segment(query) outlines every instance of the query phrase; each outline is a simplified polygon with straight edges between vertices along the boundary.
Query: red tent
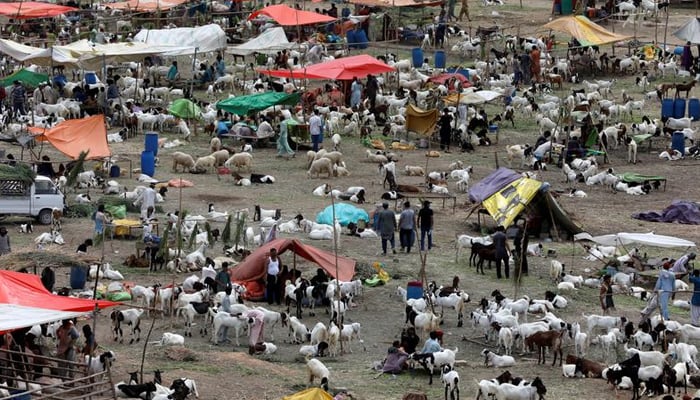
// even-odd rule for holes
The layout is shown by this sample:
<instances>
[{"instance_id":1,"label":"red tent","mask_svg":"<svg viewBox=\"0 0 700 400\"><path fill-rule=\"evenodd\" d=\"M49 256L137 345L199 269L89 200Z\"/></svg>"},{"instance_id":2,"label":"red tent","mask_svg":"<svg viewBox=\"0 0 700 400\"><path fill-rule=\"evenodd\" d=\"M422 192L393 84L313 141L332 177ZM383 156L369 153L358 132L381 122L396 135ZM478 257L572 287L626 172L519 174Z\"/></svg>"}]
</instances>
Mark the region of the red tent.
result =
<instances>
[{"instance_id":1,"label":"red tent","mask_svg":"<svg viewBox=\"0 0 700 400\"><path fill-rule=\"evenodd\" d=\"M433 82L440 84L443 84L451 78L455 78L462 82L462 87L469 87L472 85L467 78L463 75L459 73L445 73L435 76L429 78L428 81Z\"/></svg>"},{"instance_id":2,"label":"red tent","mask_svg":"<svg viewBox=\"0 0 700 400\"><path fill-rule=\"evenodd\" d=\"M47 291L37 275L4 270L0 270L0 332L4 332L38 324L74 317L92 312L96 304L100 309L121 304L116 302L74 298L55 295Z\"/></svg>"},{"instance_id":3,"label":"red tent","mask_svg":"<svg viewBox=\"0 0 700 400\"><path fill-rule=\"evenodd\" d=\"M322 268L330 275L337 278L342 281L350 281L355 273L355 260L349 258L338 256L338 276L336 277L335 257L333 253L325 251L303 243L296 239L277 239L258 248L235 267L231 269L231 280L239 282L245 282L254 281L265 278L266 274L266 269L265 262L269 254L269 249L276 248L279 255L288 250L290 250L307 260L317 264ZM286 260L286 264L291 265L290 260Z\"/></svg>"},{"instance_id":4,"label":"red tent","mask_svg":"<svg viewBox=\"0 0 700 400\"><path fill-rule=\"evenodd\" d=\"M43 128L33 127L28 128L29 131L37 135L35 140L42 141L48 140L58 150L72 159L77 159L82 151L89 150L87 159L97 159L111 156L111 152L107 140L107 133L103 114L99 114L88 118L67 120L60 123L54 127L47 130Z\"/></svg>"},{"instance_id":5,"label":"red tent","mask_svg":"<svg viewBox=\"0 0 700 400\"><path fill-rule=\"evenodd\" d=\"M395 72L395 68L390 66L379 60L369 55L359 55L355 56L345 57L326 62L312 65L303 69L291 70L259 70L260 73L276 77L302 79L350 80L355 77L360 78L364 78L370 74L379 74L389 72Z\"/></svg>"},{"instance_id":6,"label":"red tent","mask_svg":"<svg viewBox=\"0 0 700 400\"><path fill-rule=\"evenodd\" d=\"M290 7L284 4L278 4L269 6L251 13L247 20L255 19L259 15L267 16L283 26L290 26L305 25L330 22L336 21L336 18L314 12L299 10Z\"/></svg>"},{"instance_id":7,"label":"red tent","mask_svg":"<svg viewBox=\"0 0 700 400\"><path fill-rule=\"evenodd\" d=\"M0 3L0 15L6 16L9 18L21 19L44 18L52 17L76 10L77 8L41 2L12 2L10 3Z\"/></svg>"}]
</instances>

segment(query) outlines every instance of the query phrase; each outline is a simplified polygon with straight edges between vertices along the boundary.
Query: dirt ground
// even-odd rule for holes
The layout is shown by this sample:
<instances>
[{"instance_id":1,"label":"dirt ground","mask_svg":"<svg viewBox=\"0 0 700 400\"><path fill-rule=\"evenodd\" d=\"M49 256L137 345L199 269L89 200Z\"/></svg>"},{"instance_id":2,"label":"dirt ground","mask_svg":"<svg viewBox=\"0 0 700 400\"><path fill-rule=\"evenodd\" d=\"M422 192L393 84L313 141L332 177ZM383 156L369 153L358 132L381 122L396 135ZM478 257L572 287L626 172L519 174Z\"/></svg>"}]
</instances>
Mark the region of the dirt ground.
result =
<instances>
[{"instance_id":1,"label":"dirt ground","mask_svg":"<svg viewBox=\"0 0 700 400\"><path fill-rule=\"evenodd\" d=\"M365 264L380 260L394 279L385 287L367 288L346 317L349 322L361 322L364 347L354 342L351 353L322 360L331 370L331 390L347 389L358 399L400 399L406 391L424 391L431 399L443 397L439 383L429 387L424 372L374 378L371 362L383 359L390 343L399 336L404 322L402 300L393 295L396 288L418 278L420 262L417 254L381 257L379 241L342 236L339 253ZM163 369L165 382L184 376L196 379L201 399L277 399L306 387L305 365L298 355L298 345L287 344L287 332L278 327L274 330L279 352L269 357L249 357L244 346L213 346L207 337L195 336L186 340L186 346L196 357L183 359L181 352L150 345L146 349L144 375L150 380L154 369ZM330 204L330 200L312 196L311 190L327 180L307 179L303 154L289 160L276 158L274 148L254 150L254 172L277 176L277 184L235 188L229 176L175 174L170 171L170 153L181 150L200 157L206 153L208 139L200 135L184 147L160 151L156 179L165 180L181 176L194 182L196 187L182 190L182 207L192 214L205 214L208 203L215 203L218 212L260 205L266 208L282 208L285 221L300 212L309 219ZM594 235L622 231L666 234L698 241L698 228L691 226L649 223L629 218L633 212L664 209L673 199L698 200L698 185L689 184L697 172L697 161L665 162L656 157L663 143L657 143L650 154L640 147L640 163L635 166L626 164L626 151L620 149L612 153L610 166L621 172L662 175L668 178L667 190L636 197L611 193L601 187L583 187L589 197L585 199L561 197L560 201ZM466 218L467 196L459 193L457 212L434 203L436 248L427 255L427 278L448 285L456 274L474 302L496 289L511 297L515 293L511 282L495 280L495 271L488 270L486 276L476 275L463 259L455 263L454 235L473 232L476 215ZM463 328L457 328L454 312L445 311L444 346L459 349L462 396L473 396L479 379L496 377L500 372L485 368L478 352L487 347L468 321ZM577 398L616 399L615 392L602 381L564 379L558 367L538 366L531 355L517 356L517 365L509 370L515 375L531 379L539 375L547 386L547 399L571 399ZM456 159L474 167L472 182L478 181L494 169L494 151L503 166L505 144L534 143L538 133L533 121L517 115L516 129L502 126L498 144L469 154L454 152L428 161L428 170L443 170ZM515 3L489 9L472 1L472 27L489 25L518 26L521 34L529 34L550 19L550 2L529 0L522 11ZM345 137L341 146L352 176L330 180L334 188L362 185L367 189L368 212L383 190L374 165L364 162L363 149L357 138ZM128 372L138 369L150 319L143 320L144 340L133 345L112 342L108 313L98 315L97 334L99 346L115 351L118 359L113 370L114 381L125 380ZM127 280L143 284L181 282L187 274L176 276L163 272L151 274L121 267L123 260L134 251L134 241L115 240L104 243L105 260L124 273ZM544 247L554 249L572 274L588 275L602 265L581 259L582 249L568 241L545 242ZM530 258L530 275L524 278L520 294L543 299L545 291L554 287L547 279L549 259ZM581 314L598 313L597 290L584 288L566 296L570 301L568 308L557 314L570 322L581 320ZM69 220L64 223L65 246L60 251L71 252L92 233L92 221L86 218ZM115 155L133 160L136 168L143 144L141 136L129 142L111 145ZM636 320L643 303L631 297L617 295L618 314ZM183 333L182 321L157 317L150 341L158 340L164 331ZM539 175L556 190L568 190L560 170L553 166ZM633 85L633 78L616 76L615 95L619 98L622 87L633 97L642 98L641 89ZM668 32L669 36L694 10L671 7ZM10 228L14 252L33 249L33 236L22 235ZM423 151L402 152L400 165L424 165L426 161ZM171 190L163 207L167 213L179 209L178 190ZM654 40L654 26L644 24L637 29L640 40ZM329 317L322 312L311 318L305 311L303 322L311 328L317 321L328 322ZM648 102L645 112L653 117L659 116L659 102ZM679 252L645 248L649 255L679 256ZM130 189L138 184L125 173L117 181ZM615 23L615 31L633 34L632 26ZM300 267L306 276L312 275L315 267L301 261ZM222 245L218 243L206 252L211 256L222 255ZM687 323L687 311L673 310L674 318ZM419 184L423 178L399 176L400 182ZM68 283L68 270L58 271L59 285ZM592 345L588 357L602 361L600 351ZM489 116L501 109L501 105L487 105ZM63 159L52 149L43 149L55 160ZM331 242L316 242L312 244L330 250ZM291 254L282 254L283 263L292 263ZM1 144L9 152L18 154L20 149ZM101 247L89 251L99 258ZM35 236L48 229L36 226ZM10 219L6 224L19 224L22 220ZM562 96L573 86L566 83ZM67 198L71 204L75 196L72 191ZM175 134L163 133L164 137L175 138Z\"/></svg>"}]
</instances>

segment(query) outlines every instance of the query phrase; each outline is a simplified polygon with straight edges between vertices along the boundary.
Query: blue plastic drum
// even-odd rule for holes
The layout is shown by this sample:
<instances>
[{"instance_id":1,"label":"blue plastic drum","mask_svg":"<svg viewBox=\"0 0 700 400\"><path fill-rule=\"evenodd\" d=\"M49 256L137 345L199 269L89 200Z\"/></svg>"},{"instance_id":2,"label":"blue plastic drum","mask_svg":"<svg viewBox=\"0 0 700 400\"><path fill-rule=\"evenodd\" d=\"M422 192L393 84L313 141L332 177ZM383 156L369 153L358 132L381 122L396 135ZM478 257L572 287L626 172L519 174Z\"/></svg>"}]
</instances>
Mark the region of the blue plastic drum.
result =
<instances>
[{"instance_id":1,"label":"blue plastic drum","mask_svg":"<svg viewBox=\"0 0 700 400\"><path fill-rule=\"evenodd\" d=\"M153 177L155 173L155 157L152 151L143 151L141 157L141 173Z\"/></svg>"}]
</instances>

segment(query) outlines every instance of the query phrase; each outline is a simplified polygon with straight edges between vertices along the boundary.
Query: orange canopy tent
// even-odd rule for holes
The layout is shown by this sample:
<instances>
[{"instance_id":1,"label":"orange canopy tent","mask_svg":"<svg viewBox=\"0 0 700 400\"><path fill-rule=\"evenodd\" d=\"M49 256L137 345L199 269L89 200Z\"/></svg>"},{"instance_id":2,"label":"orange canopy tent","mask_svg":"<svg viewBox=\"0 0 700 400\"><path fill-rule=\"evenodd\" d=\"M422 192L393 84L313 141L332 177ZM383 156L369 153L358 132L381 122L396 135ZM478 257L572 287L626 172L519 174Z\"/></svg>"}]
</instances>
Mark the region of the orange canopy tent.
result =
<instances>
[{"instance_id":1,"label":"orange canopy tent","mask_svg":"<svg viewBox=\"0 0 700 400\"><path fill-rule=\"evenodd\" d=\"M259 280L265 278L267 272L265 262L269 254L270 249L276 248L279 255L290 250L303 258L316 264L322 268L330 275L342 281L350 281L355 273L355 260L346 257L338 256L338 276L336 276L335 258L334 254L303 243L296 239L276 239L258 248L235 267L230 270L231 280L238 282L246 282Z\"/></svg>"},{"instance_id":2,"label":"orange canopy tent","mask_svg":"<svg viewBox=\"0 0 700 400\"><path fill-rule=\"evenodd\" d=\"M120 303L108 301L84 299L55 295L47 291L37 275L4 270L0 270L0 332L5 332L34 325L73 317L90 313L97 307L104 308L119 305Z\"/></svg>"},{"instance_id":3,"label":"orange canopy tent","mask_svg":"<svg viewBox=\"0 0 700 400\"><path fill-rule=\"evenodd\" d=\"M189 0L128 0L130 1L118 2L105 5L112 9L117 9L137 11L144 11L167 10L178 6L187 2Z\"/></svg>"},{"instance_id":4,"label":"orange canopy tent","mask_svg":"<svg viewBox=\"0 0 700 400\"><path fill-rule=\"evenodd\" d=\"M355 77L359 78L363 78L370 74L379 74L389 72L395 72L395 68L390 66L379 60L369 55L359 55L355 56L345 57L326 62L312 65L303 69L289 70L260 70L261 73L276 77L303 79L351 80Z\"/></svg>"},{"instance_id":5,"label":"orange canopy tent","mask_svg":"<svg viewBox=\"0 0 700 400\"><path fill-rule=\"evenodd\" d=\"M282 26L290 26L305 25L321 23L332 22L336 20L336 18L313 12L295 9L283 4L269 6L251 13L247 20L252 20L259 16L266 16L272 19Z\"/></svg>"},{"instance_id":6,"label":"orange canopy tent","mask_svg":"<svg viewBox=\"0 0 700 400\"><path fill-rule=\"evenodd\" d=\"M108 145L104 117L102 113L88 118L67 120L60 123L54 127L49 129L33 127L27 129L35 135L35 139L39 141L48 141L61 152L72 159L77 159L82 151L88 151L87 159L97 159L111 156L111 151Z\"/></svg>"},{"instance_id":7,"label":"orange canopy tent","mask_svg":"<svg viewBox=\"0 0 700 400\"><path fill-rule=\"evenodd\" d=\"M445 2L442 0L375 0L349 0L349 3L363 5L373 7L416 7L437 6L442 4Z\"/></svg>"},{"instance_id":8,"label":"orange canopy tent","mask_svg":"<svg viewBox=\"0 0 700 400\"><path fill-rule=\"evenodd\" d=\"M78 10L76 8L65 6L41 2L33 2L16 2L0 3L0 15L6 16L10 18L21 19L47 18Z\"/></svg>"}]
</instances>

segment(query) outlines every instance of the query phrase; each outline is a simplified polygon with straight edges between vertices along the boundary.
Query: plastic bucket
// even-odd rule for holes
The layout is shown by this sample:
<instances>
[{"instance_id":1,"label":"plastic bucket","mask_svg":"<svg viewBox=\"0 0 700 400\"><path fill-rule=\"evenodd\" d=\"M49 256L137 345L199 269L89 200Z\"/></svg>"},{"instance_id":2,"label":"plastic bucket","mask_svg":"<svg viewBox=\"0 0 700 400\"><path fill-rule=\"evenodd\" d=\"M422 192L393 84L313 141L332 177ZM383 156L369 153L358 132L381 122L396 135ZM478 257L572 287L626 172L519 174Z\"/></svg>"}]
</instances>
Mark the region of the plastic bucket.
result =
<instances>
[{"instance_id":1,"label":"plastic bucket","mask_svg":"<svg viewBox=\"0 0 700 400\"><path fill-rule=\"evenodd\" d=\"M692 98L688 100L688 116L692 118L693 121L697 121L700 120L700 99L694 98Z\"/></svg>"},{"instance_id":2,"label":"plastic bucket","mask_svg":"<svg viewBox=\"0 0 700 400\"><path fill-rule=\"evenodd\" d=\"M662 103L661 112L661 117L664 118L669 117L673 117L674 104L673 99L663 99Z\"/></svg>"},{"instance_id":3,"label":"plastic bucket","mask_svg":"<svg viewBox=\"0 0 700 400\"><path fill-rule=\"evenodd\" d=\"M85 83L91 85L98 83L98 81L97 76L95 72L86 72L85 75L84 80L85 78Z\"/></svg>"},{"instance_id":4,"label":"plastic bucket","mask_svg":"<svg viewBox=\"0 0 700 400\"><path fill-rule=\"evenodd\" d=\"M368 46L368 38L366 32L363 30L358 30L355 36L355 39L357 43L357 48L362 49L366 49Z\"/></svg>"},{"instance_id":5,"label":"plastic bucket","mask_svg":"<svg viewBox=\"0 0 700 400\"><path fill-rule=\"evenodd\" d=\"M412 281L407 283L407 299L419 299L423 297L423 290L422 283L419 281Z\"/></svg>"},{"instance_id":6,"label":"plastic bucket","mask_svg":"<svg viewBox=\"0 0 700 400\"><path fill-rule=\"evenodd\" d=\"M413 65L416 69L422 67L423 63L423 49L418 47L419 48L413 48L412 51L412 59Z\"/></svg>"},{"instance_id":7,"label":"plastic bucket","mask_svg":"<svg viewBox=\"0 0 700 400\"><path fill-rule=\"evenodd\" d=\"M684 155L685 145L685 137L683 132L677 131L673 133L672 138L672 149L675 150L679 151L682 155Z\"/></svg>"},{"instance_id":8,"label":"plastic bucket","mask_svg":"<svg viewBox=\"0 0 700 400\"><path fill-rule=\"evenodd\" d=\"M673 118L683 118L685 115L686 104L686 100L681 98L678 98L674 100L673 113Z\"/></svg>"},{"instance_id":9,"label":"plastic bucket","mask_svg":"<svg viewBox=\"0 0 700 400\"><path fill-rule=\"evenodd\" d=\"M158 144L159 136L157 132L150 131L145 133L144 138L144 151L151 151L156 157L158 154Z\"/></svg>"},{"instance_id":10,"label":"plastic bucket","mask_svg":"<svg viewBox=\"0 0 700 400\"><path fill-rule=\"evenodd\" d=\"M70 272L70 287L73 289L84 289L87 277L87 268L83 266L72 266Z\"/></svg>"},{"instance_id":11,"label":"plastic bucket","mask_svg":"<svg viewBox=\"0 0 700 400\"><path fill-rule=\"evenodd\" d=\"M443 51L436 51L434 55L434 60L435 68L444 69L446 65L446 53Z\"/></svg>"},{"instance_id":12,"label":"plastic bucket","mask_svg":"<svg viewBox=\"0 0 700 400\"><path fill-rule=\"evenodd\" d=\"M153 152L147 151L143 151L141 155L141 173L153 177L155 173L155 157Z\"/></svg>"},{"instance_id":13,"label":"plastic bucket","mask_svg":"<svg viewBox=\"0 0 700 400\"><path fill-rule=\"evenodd\" d=\"M117 165L113 165L110 167L110 171L109 174L110 178L116 178L120 177L120 167Z\"/></svg>"}]
</instances>

